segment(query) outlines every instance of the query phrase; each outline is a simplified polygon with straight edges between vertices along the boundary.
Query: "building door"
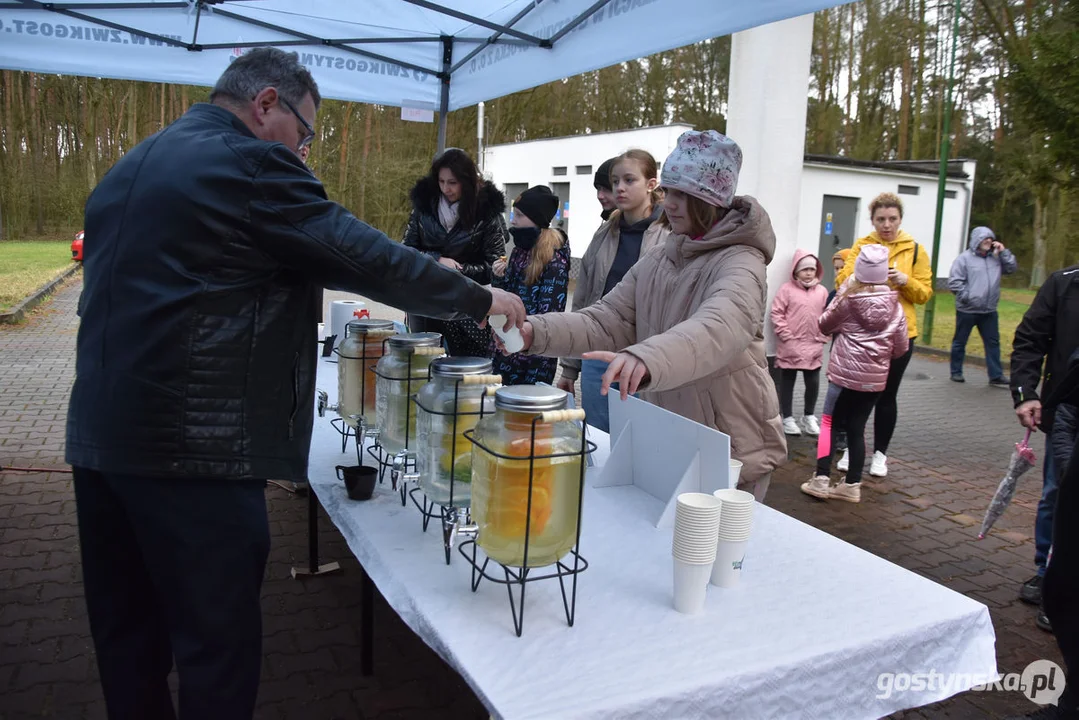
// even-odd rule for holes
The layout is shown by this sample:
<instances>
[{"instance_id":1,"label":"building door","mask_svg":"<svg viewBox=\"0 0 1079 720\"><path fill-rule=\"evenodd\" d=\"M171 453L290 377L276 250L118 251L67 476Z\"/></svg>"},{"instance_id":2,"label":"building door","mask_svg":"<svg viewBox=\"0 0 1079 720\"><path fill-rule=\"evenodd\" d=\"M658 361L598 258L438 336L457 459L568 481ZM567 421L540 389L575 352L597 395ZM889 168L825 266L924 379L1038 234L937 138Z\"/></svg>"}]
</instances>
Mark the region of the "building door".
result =
<instances>
[{"instance_id":1,"label":"building door","mask_svg":"<svg viewBox=\"0 0 1079 720\"><path fill-rule=\"evenodd\" d=\"M568 236L569 232L569 215L570 183L552 183L551 190L559 197L559 207L551 226L562 229Z\"/></svg>"},{"instance_id":2,"label":"building door","mask_svg":"<svg viewBox=\"0 0 1079 720\"><path fill-rule=\"evenodd\" d=\"M828 291L834 288L835 273L830 260L839 249L852 247L855 239L856 218L860 198L829 195L823 195L818 258L823 265L824 272L823 283Z\"/></svg>"}]
</instances>

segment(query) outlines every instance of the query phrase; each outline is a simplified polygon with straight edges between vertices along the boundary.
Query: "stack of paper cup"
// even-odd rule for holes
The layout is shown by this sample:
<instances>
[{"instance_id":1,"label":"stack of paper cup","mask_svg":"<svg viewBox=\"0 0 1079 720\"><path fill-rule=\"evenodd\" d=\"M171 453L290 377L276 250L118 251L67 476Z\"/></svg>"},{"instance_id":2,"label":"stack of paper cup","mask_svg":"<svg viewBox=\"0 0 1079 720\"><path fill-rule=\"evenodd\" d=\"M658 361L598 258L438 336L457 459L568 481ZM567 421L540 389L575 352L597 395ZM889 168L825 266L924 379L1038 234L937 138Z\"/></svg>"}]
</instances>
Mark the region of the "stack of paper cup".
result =
<instances>
[{"instance_id":1,"label":"stack of paper cup","mask_svg":"<svg viewBox=\"0 0 1079 720\"><path fill-rule=\"evenodd\" d=\"M711 583L720 587L733 587L738 584L747 543L750 535L755 501L751 493L735 489L721 489L712 493L722 504L715 561L711 571Z\"/></svg>"},{"instance_id":2,"label":"stack of paper cup","mask_svg":"<svg viewBox=\"0 0 1079 720\"><path fill-rule=\"evenodd\" d=\"M703 493L683 493L677 499L672 552L674 560L674 608L680 612L691 614L699 613L703 608L712 565L716 557L718 531L720 526L722 502L714 496Z\"/></svg>"}]
</instances>

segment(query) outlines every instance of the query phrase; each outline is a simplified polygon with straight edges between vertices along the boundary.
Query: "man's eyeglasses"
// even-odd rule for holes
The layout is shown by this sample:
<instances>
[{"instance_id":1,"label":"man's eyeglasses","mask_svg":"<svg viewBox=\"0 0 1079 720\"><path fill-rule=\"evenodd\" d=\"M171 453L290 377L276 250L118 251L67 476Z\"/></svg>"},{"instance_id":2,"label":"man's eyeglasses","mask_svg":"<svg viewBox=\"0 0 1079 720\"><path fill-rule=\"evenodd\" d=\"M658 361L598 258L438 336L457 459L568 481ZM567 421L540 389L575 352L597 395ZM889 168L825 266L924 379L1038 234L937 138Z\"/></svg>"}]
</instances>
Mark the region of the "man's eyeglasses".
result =
<instances>
[{"instance_id":1,"label":"man's eyeglasses","mask_svg":"<svg viewBox=\"0 0 1079 720\"><path fill-rule=\"evenodd\" d=\"M279 99L296 117L304 127L306 134L300 142L297 149L301 149L310 145L314 138L315 132L313 128L303 117L291 103L281 95L277 94Z\"/></svg>"}]
</instances>

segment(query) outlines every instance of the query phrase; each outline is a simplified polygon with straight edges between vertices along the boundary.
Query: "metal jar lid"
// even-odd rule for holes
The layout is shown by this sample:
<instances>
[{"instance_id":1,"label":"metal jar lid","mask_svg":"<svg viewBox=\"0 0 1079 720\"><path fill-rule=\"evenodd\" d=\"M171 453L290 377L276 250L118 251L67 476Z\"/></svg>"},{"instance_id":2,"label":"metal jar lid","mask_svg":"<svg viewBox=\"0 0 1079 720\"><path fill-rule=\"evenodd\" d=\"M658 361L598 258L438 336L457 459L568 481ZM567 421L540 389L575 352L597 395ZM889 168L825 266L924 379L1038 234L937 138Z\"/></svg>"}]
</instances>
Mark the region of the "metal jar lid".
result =
<instances>
[{"instance_id":1,"label":"metal jar lid","mask_svg":"<svg viewBox=\"0 0 1079 720\"><path fill-rule=\"evenodd\" d=\"M393 321L376 319L360 319L349 321L346 325L346 335L365 335L372 332L390 330L394 330L394 325Z\"/></svg>"},{"instance_id":2,"label":"metal jar lid","mask_svg":"<svg viewBox=\"0 0 1079 720\"><path fill-rule=\"evenodd\" d=\"M521 412L541 412L564 409L568 401L567 393L555 387L543 385L517 385L498 388L495 394L495 404L497 408Z\"/></svg>"},{"instance_id":3,"label":"metal jar lid","mask_svg":"<svg viewBox=\"0 0 1079 720\"><path fill-rule=\"evenodd\" d=\"M493 362L490 358L472 357L443 357L433 360L430 366L432 376L455 379L470 375L478 375L489 374L493 367Z\"/></svg>"},{"instance_id":4,"label":"metal jar lid","mask_svg":"<svg viewBox=\"0 0 1079 720\"><path fill-rule=\"evenodd\" d=\"M398 349L408 349L420 347L435 347L441 345L442 337L441 333L429 332L412 333L400 334L390 337L387 342L391 348Z\"/></svg>"}]
</instances>

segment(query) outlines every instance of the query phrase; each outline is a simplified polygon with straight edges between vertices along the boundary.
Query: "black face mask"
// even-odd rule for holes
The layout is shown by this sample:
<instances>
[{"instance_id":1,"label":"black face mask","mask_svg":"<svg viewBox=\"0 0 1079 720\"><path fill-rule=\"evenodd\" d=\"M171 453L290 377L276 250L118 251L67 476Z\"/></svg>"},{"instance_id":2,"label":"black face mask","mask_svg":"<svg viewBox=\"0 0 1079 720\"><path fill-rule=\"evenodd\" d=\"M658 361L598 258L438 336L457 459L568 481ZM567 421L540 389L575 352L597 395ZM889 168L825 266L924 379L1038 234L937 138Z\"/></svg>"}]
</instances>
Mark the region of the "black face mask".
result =
<instances>
[{"instance_id":1,"label":"black face mask","mask_svg":"<svg viewBox=\"0 0 1079 720\"><path fill-rule=\"evenodd\" d=\"M514 246L523 250L531 250L536 243L540 233L540 229L534 227L530 228L510 227L509 230L513 240Z\"/></svg>"}]
</instances>

